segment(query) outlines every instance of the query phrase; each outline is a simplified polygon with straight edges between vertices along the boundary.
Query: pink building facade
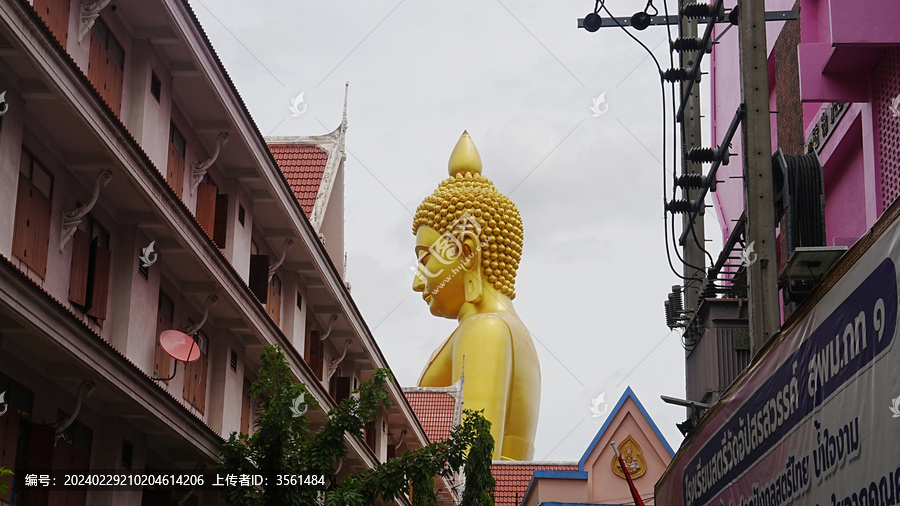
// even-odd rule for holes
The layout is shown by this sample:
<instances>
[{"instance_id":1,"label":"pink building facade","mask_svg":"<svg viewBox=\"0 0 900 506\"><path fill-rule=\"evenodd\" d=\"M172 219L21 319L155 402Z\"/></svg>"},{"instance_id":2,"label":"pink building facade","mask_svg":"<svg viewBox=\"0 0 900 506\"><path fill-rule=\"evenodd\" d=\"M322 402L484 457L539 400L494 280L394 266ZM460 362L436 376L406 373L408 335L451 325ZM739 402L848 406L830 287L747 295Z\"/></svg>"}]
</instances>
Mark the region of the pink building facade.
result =
<instances>
[{"instance_id":1,"label":"pink building facade","mask_svg":"<svg viewBox=\"0 0 900 506\"><path fill-rule=\"evenodd\" d=\"M895 99L900 93L900 27L894 20L900 18L900 4L894 2L823 0L767 0L766 11L787 10L799 11L799 20L767 23L769 87L773 151L780 149L789 154L817 153L824 169L826 246L851 246L869 229L900 192L900 111ZM729 30L716 44L711 55L711 125L713 144L718 146L741 100L738 59L737 30ZM741 175L739 130L732 145L732 163L719 169L718 178L721 182L713 196L724 238L728 237L744 209L742 180L733 177ZM726 28L727 22L716 25L716 38ZM725 1L727 9L737 2Z\"/></svg>"},{"instance_id":2,"label":"pink building facade","mask_svg":"<svg viewBox=\"0 0 900 506\"><path fill-rule=\"evenodd\" d=\"M630 387L623 394L577 463L548 463L546 467L534 469L531 480L521 496L515 493L515 501L511 502L508 491L503 494L502 499L496 495L498 506L513 504L525 506L554 505L564 506L595 505L626 505L634 503L628 484L610 443L615 441L630 472L637 490L645 504L654 505L654 486L672 459L673 451ZM504 468L540 466L541 462L494 462L494 473L500 487L506 484Z\"/></svg>"}]
</instances>

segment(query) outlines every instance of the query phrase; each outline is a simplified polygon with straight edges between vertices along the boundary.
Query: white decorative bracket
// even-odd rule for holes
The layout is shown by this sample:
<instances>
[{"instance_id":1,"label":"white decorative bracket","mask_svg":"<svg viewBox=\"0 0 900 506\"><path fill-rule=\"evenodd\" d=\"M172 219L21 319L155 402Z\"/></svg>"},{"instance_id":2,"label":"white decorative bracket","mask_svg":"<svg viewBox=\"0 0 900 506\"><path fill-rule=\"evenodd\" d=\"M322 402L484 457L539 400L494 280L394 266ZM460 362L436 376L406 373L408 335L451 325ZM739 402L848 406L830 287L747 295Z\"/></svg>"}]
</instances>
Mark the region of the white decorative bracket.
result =
<instances>
[{"instance_id":1,"label":"white decorative bracket","mask_svg":"<svg viewBox=\"0 0 900 506\"><path fill-rule=\"evenodd\" d=\"M218 136L216 142L216 146L213 154L207 161L193 163L191 195L194 195L198 186L206 174L210 166L215 163L219 155L222 146L229 140L230 134L227 132L221 132Z\"/></svg>"},{"instance_id":2,"label":"white decorative bracket","mask_svg":"<svg viewBox=\"0 0 900 506\"><path fill-rule=\"evenodd\" d=\"M80 11L80 16L78 32L78 42L81 43L84 37L91 29L99 15L101 10L109 4L110 0L99 0L88 4L81 4Z\"/></svg>"},{"instance_id":3,"label":"white decorative bracket","mask_svg":"<svg viewBox=\"0 0 900 506\"><path fill-rule=\"evenodd\" d=\"M5 100L6 91L3 91L0 95L0 116L4 115L8 110L9 108L9 104Z\"/></svg>"},{"instance_id":4,"label":"white decorative bracket","mask_svg":"<svg viewBox=\"0 0 900 506\"><path fill-rule=\"evenodd\" d=\"M395 446L399 448L399 447L403 442L403 440L407 433L407 429L403 429L397 437L395 441L397 441L392 443ZM389 441L390 443L390 439L389 437Z\"/></svg>"},{"instance_id":5,"label":"white decorative bracket","mask_svg":"<svg viewBox=\"0 0 900 506\"><path fill-rule=\"evenodd\" d=\"M329 361L327 365L327 369L326 374L325 383L329 382L333 375L339 367L340 363L343 361L346 356L349 349L353 342L353 339L347 339L342 353L339 357Z\"/></svg>"},{"instance_id":6,"label":"white decorative bracket","mask_svg":"<svg viewBox=\"0 0 900 506\"><path fill-rule=\"evenodd\" d=\"M94 392L95 384L92 380L86 380L81 383L78 392L76 405L71 415L66 419L58 422L54 424L55 430L55 435L54 446L59 439L64 431L74 422L78 415L82 406L84 400Z\"/></svg>"},{"instance_id":7,"label":"white decorative bracket","mask_svg":"<svg viewBox=\"0 0 900 506\"><path fill-rule=\"evenodd\" d=\"M329 322L329 326L327 330L320 338L321 341L325 341L328 338L332 331L334 323L335 323L338 318L338 314L331 314Z\"/></svg>"},{"instance_id":8,"label":"white decorative bracket","mask_svg":"<svg viewBox=\"0 0 900 506\"><path fill-rule=\"evenodd\" d=\"M218 299L217 295L209 295L206 300L203 315L200 321L192 326L183 328L183 332L189 336L193 336L205 323L207 321L210 309L217 301Z\"/></svg>"},{"instance_id":9,"label":"white decorative bracket","mask_svg":"<svg viewBox=\"0 0 900 506\"><path fill-rule=\"evenodd\" d=\"M286 256L287 252L293 244L293 239L289 238L285 239L280 257L276 262L269 266L268 272L268 276L267 280L270 282L276 271L282 264Z\"/></svg>"},{"instance_id":10,"label":"white decorative bracket","mask_svg":"<svg viewBox=\"0 0 900 506\"><path fill-rule=\"evenodd\" d=\"M141 254L139 257L142 267L147 268L154 264L158 258L158 254L154 252L155 241L152 241L149 245L141 250Z\"/></svg>"},{"instance_id":11,"label":"white decorative bracket","mask_svg":"<svg viewBox=\"0 0 900 506\"><path fill-rule=\"evenodd\" d=\"M95 182L92 196L89 202L72 210L64 211L62 222L61 236L59 249L62 252L65 246L74 233L84 217L89 213L96 203L98 199L101 187L107 185L112 178L112 172L108 170L104 170L98 174Z\"/></svg>"}]
</instances>

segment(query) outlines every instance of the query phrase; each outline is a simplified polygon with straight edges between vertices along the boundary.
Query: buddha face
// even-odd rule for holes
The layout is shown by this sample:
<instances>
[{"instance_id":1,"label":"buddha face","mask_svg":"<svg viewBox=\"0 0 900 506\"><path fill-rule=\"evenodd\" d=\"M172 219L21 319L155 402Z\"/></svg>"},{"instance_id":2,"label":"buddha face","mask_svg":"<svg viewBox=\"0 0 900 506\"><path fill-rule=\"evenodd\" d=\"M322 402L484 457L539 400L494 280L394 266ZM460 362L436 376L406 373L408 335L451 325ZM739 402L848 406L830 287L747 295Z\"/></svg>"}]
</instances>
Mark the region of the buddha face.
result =
<instances>
[{"instance_id":1,"label":"buddha face","mask_svg":"<svg viewBox=\"0 0 900 506\"><path fill-rule=\"evenodd\" d=\"M470 240L464 240L463 244L457 243L445 244L447 236L443 236L430 226L419 226L416 235L416 253L418 261L413 283L413 290L422 293L425 300L434 316L455 319L466 300L462 272L477 268L478 262Z\"/></svg>"}]
</instances>

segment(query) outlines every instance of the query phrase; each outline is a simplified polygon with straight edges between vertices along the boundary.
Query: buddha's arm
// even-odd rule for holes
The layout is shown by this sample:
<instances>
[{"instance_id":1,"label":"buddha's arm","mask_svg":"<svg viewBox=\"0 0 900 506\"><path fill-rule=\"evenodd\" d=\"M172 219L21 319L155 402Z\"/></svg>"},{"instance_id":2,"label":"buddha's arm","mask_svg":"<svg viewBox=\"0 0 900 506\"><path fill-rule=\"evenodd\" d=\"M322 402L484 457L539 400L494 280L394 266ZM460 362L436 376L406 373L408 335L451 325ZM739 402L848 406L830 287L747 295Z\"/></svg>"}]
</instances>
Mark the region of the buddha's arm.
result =
<instances>
[{"instance_id":1,"label":"buddha's arm","mask_svg":"<svg viewBox=\"0 0 900 506\"><path fill-rule=\"evenodd\" d=\"M493 459L499 459L501 454L506 416L506 411L513 365L512 343L509 328L501 318L474 318L461 325L453 351L453 382L457 381L463 371L463 357L465 357L465 382L463 387L464 405L467 410L484 410L484 415L491 423L491 433L495 442Z\"/></svg>"}]
</instances>

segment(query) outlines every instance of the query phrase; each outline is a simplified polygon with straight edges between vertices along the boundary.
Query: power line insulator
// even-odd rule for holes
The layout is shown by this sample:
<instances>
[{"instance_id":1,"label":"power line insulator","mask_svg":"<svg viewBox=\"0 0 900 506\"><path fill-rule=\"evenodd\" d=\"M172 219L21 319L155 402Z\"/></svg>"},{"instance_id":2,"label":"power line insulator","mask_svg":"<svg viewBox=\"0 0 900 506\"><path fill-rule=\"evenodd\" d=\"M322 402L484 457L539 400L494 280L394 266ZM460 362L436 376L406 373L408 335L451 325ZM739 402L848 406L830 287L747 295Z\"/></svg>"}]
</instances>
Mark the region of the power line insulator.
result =
<instances>
[{"instance_id":1,"label":"power line insulator","mask_svg":"<svg viewBox=\"0 0 900 506\"><path fill-rule=\"evenodd\" d=\"M689 161L697 163L711 163L715 160L719 153L717 148L712 148L694 147L689 150L686 157Z\"/></svg>"},{"instance_id":2,"label":"power line insulator","mask_svg":"<svg viewBox=\"0 0 900 506\"><path fill-rule=\"evenodd\" d=\"M671 44L671 48L673 51L680 52L695 51L701 49L702 41L695 37L676 38Z\"/></svg>"},{"instance_id":3,"label":"power line insulator","mask_svg":"<svg viewBox=\"0 0 900 506\"><path fill-rule=\"evenodd\" d=\"M665 204L665 210L674 214L686 214L691 212L695 209L694 203L688 200L683 199L679 200L673 199Z\"/></svg>"},{"instance_id":4,"label":"power line insulator","mask_svg":"<svg viewBox=\"0 0 900 506\"><path fill-rule=\"evenodd\" d=\"M682 16L693 19L708 18L721 18L724 14L723 9L716 11L714 5L709 3L691 3L683 6L682 12Z\"/></svg>"},{"instance_id":5,"label":"power line insulator","mask_svg":"<svg viewBox=\"0 0 900 506\"><path fill-rule=\"evenodd\" d=\"M664 304L665 308L665 315L668 328L671 330L675 328L684 328L685 316L681 288L679 285L674 285Z\"/></svg>"},{"instance_id":6,"label":"power line insulator","mask_svg":"<svg viewBox=\"0 0 900 506\"><path fill-rule=\"evenodd\" d=\"M706 182L705 177L701 174L692 174L684 174L676 179L676 185L683 189L698 189L706 186Z\"/></svg>"},{"instance_id":7,"label":"power line insulator","mask_svg":"<svg viewBox=\"0 0 900 506\"><path fill-rule=\"evenodd\" d=\"M672 82L673 83L682 81L686 81L690 79L690 74L687 69L682 68L666 69L662 74L662 79L668 82Z\"/></svg>"}]
</instances>

